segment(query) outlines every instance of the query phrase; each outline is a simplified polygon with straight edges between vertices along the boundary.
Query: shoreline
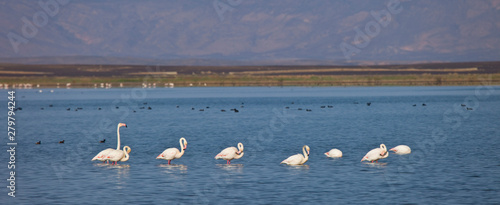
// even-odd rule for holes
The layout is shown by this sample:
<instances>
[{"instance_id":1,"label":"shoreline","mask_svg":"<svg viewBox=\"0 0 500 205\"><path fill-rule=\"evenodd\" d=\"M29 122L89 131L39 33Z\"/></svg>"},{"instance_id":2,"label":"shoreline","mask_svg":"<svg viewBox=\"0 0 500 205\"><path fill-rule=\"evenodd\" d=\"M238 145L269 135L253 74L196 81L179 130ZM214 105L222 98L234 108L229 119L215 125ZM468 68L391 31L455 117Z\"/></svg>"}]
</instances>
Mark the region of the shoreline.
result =
<instances>
[{"instance_id":1,"label":"shoreline","mask_svg":"<svg viewBox=\"0 0 500 205\"><path fill-rule=\"evenodd\" d=\"M266 75L262 76L258 75L243 75L239 76L217 75L178 75L174 77L161 77L155 76L133 77L27 77L0 77L0 89L13 88L94 88L149 87L236 87L259 86L316 86L320 87L337 86L465 86L488 85L500 85L500 73L488 74L461 74L453 73L451 74L422 74L388 75Z\"/></svg>"}]
</instances>

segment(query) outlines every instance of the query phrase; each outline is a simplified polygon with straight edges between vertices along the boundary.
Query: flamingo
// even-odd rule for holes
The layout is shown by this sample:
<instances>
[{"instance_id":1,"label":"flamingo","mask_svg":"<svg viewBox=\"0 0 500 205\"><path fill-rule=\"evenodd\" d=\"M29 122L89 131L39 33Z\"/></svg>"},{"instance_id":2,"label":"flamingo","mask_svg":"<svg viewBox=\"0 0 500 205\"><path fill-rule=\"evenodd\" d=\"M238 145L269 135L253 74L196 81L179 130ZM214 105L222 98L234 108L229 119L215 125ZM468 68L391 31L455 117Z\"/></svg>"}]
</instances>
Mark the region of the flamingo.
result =
<instances>
[{"instance_id":1,"label":"flamingo","mask_svg":"<svg viewBox=\"0 0 500 205\"><path fill-rule=\"evenodd\" d=\"M343 153L338 149L331 149L331 150L325 153L324 153L327 157L336 158L342 157Z\"/></svg>"},{"instance_id":2,"label":"flamingo","mask_svg":"<svg viewBox=\"0 0 500 205\"><path fill-rule=\"evenodd\" d=\"M130 153L131 149L129 146L125 146L124 145L123 150L112 150L109 152L105 158L105 160L113 161L111 163L116 165L118 161L128 161L129 159L129 154L127 153Z\"/></svg>"},{"instance_id":3,"label":"flamingo","mask_svg":"<svg viewBox=\"0 0 500 205\"><path fill-rule=\"evenodd\" d=\"M240 159L244 154L244 147L242 143L241 142L237 144L237 147L239 148L234 147L230 147L226 148L219 153L215 156L215 159L222 159L227 160L227 164L229 165L231 164L230 161L234 159Z\"/></svg>"},{"instance_id":4,"label":"flamingo","mask_svg":"<svg viewBox=\"0 0 500 205\"><path fill-rule=\"evenodd\" d=\"M158 155L156 159L161 159L168 160L168 164L170 165L171 164L171 160L180 158L184 154L185 150L187 147L187 142L185 138L180 138L179 142L182 151L180 151L176 148L170 148L166 149L159 155Z\"/></svg>"},{"instance_id":5,"label":"flamingo","mask_svg":"<svg viewBox=\"0 0 500 205\"><path fill-rule=\"evenodd\" d=\"M378 162L379 159L387 158L389 155L389 153L388 153L385 145L381 143L380 148L376 148L371 150L362 158L361 162L364 161L369 161L373 162L374 161Z\"/></svg>"},{"instance_id":6,"label":"flamingo","mask_svg":"<svg viewBox=\"0 0 500 205\"><path fill-rule=\"evenodd\" d=\"M104 161L108 160L106 157L115 149L109 148L98 153L92 160L93 161L97 160L105 162ZM124 123L119 123L117 127L117 146L116 150L121 151L120 148L121 144L120 143L120 135L119 131L120 127L126 127L128 126Z\"/></svg>"},{"instance_id":7,"label":"flamingo","mask_svg":"<svg viewBox=\"0 0 500 205\"><path fill-rule=\"evenodd\" d=\"M102 161L103 163L105 162L109 163L110 159L108 159L108 157L113 151L117 151L116 149L110 148L109 148L102 151L97 155L96 156L92 161L97 160ZM131 148L128 146L124 146L124 151L126 147L127 149L126 151L128 155L131 151ZM126 160L119 160L122 161L126 161L128 160L128 156ZM103 156L99 158L95 158L99 156ZM122 151L120 150L118 150L118 151Z\"/></svg>"},{"instance_id":8,"label":"flamingo","mask_svg":"<svg viewBox=\"0 0 500 205\"><path fill-rule=\"evenodd\" d=\"M409 146L405 145L399 145L395 147L390 149L389 151L392 151L396 154L402 155L406 154L410 154L411 152L411 150Z\"/></svg>"},{"instance_id":9,"label":"flamingo","mask_svg":"<svg viewBox=\"0 0 500 205\"><path fill-rule=\"evenodd\" d=\"M310 148L306 145L305 144L302 148L303 152L303 155L299 154L293 155L282 161L280 164L295 165L301 165L308 161L310 150Z\"/></svg>"}]
</instances>

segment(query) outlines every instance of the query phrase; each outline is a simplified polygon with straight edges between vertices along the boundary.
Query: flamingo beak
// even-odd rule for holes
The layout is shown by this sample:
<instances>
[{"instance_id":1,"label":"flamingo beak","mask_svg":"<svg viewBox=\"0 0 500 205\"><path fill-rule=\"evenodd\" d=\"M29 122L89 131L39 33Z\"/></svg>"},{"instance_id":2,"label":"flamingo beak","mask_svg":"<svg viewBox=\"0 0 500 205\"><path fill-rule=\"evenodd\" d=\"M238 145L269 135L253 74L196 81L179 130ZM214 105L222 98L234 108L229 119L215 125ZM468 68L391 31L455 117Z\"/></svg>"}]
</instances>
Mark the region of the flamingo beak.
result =
<instances>
[{"instance_id":1,"label":"flamingo beak","mask_svg":"<svg viewBox=\"0 0 500 205\"><path fill-rule=\"evenodd\" d=\"M185 144L184 149L184 150L187 149L187 144Z\"/></svg>"},{"instance_id":2,"label":"flamingo beak","mask_svg":"<svg viewBox=\"0 0 500 205\"><path fill-rule=\"evenodd\" d=\"M161 158L159 157L163 157L163 156L161 153L160 155L158 155L156 159Z\"/></svg>"}]
</instances>

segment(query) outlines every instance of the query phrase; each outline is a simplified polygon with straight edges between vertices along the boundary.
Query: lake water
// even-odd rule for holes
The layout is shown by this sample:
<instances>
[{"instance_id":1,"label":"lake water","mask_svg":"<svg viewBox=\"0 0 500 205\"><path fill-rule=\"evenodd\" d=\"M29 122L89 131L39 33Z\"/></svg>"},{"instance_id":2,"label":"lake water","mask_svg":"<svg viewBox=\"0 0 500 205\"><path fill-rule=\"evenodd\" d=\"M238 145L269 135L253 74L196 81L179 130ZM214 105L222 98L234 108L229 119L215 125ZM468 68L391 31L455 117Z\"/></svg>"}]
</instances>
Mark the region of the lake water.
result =
<instances>
[{"instance_id":1,"label":"lake water","mask_svg":"<svg viewBox=\"0 0 500 205\"><path fill-rule=\"evenodd\" d=\"M128 202L132 204L347 204L357 203L378 204L469 204L500 203L500 87L273 87L118 89L70 89L16 90L16 105L23 109L16 112L16 198L7 196L8 152L1 152L4 187L0 197L1 204L122 204ZM129 128L121 128L121 144L131 146L130 160L115 166L90 161L100 150L116 147L116 125L120 122L126 123ZM369 150L378 147L382 142L389 148L402 144L410 145L413 152L409 155L393 155L374 164L359 161ZM167 165L167 161L154 159L166 148L179 147L179 137L185 137L189 143L183 157L172 161L173 165ZM214 156L226 147L235 146L241 141L245 147L245 155L228 166L224 160L215 160ZM301 153L303 144L312 148L309 160L302 166L280 165L281 161L294 154ZM322 154L333 148L343 150L344 158L328 159ZM4 90L1 102L6 108L8 90ZM1 148L7 150L7 134L5 130ZM0 121L7 122L5 107ZM107 143L98 143L105 138Z\"/></svg>"}]
</instances>

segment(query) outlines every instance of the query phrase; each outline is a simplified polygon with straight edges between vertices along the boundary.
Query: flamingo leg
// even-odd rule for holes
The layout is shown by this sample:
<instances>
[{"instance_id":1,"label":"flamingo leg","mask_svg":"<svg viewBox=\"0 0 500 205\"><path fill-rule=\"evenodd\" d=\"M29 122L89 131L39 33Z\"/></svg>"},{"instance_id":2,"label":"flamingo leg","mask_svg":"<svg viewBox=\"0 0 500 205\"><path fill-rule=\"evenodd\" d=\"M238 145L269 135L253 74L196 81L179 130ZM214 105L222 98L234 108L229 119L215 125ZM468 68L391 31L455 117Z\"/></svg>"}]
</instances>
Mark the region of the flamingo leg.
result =
<instances>
[{"instance_id":1,"label":"flamingo leg","mask_svg":"<svg viewBox=\"0 0 500 205\"><path fill-rule=\"evenodd\" d=\"M168 165L172 164L171 163L171 160L168 160Z\"/></svg>"},{"instance_id":2,"label":"flamingo leg","mask_svg":"<svg viewBox=\"0 0 500 205\"><path fill-rule=\"evenodd\" d=\"M227 164L230 165L230 160L227 160Z\"/></svg>"}]
</instances>

